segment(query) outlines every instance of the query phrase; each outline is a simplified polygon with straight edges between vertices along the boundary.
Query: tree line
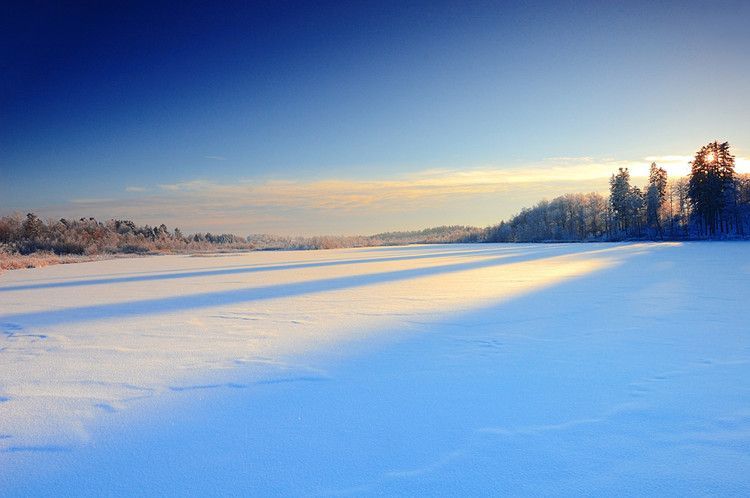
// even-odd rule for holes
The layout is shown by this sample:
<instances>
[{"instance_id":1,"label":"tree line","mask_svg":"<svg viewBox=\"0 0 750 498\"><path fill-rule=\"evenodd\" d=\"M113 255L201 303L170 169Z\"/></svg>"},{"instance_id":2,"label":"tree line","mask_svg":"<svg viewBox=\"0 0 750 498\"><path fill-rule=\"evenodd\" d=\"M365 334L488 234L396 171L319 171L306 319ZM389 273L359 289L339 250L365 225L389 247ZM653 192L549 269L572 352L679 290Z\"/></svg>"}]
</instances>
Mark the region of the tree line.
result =
<instances>
[{"instance_id":1,"label":"tree line","mask_svg":"<svg viewBox=\"0 0 750 498\"><path fill-rule=\"evenodd\" d=\"M158 226L138 225L130 220L118 220L114 219L102 222L92 218L81 218L77 220L62 219L44 221L31 212L25 216L15 215L0 218L0 251L25 255L40 252L47 252L57 254L87 255L125 253L153 253L209 250L218 246L239 249L253 248L244 238L231 234L222 234L200 233L186 236L177 228L170 230L163 224Z\"/></svg>"},{"instance_id":2,"label":"tree line","mask_svg":"<svg viewBox=\"0 0 750 498\"><path fill-rule=\"evenodd\" d=\"M712 238L745 238L750 236L750 176L735 173L735 159L728 143L715 141L700 148L696 153L688 177L669 179L666 171L655 164L651 165L647 184L640 188L633 184L628 168L620 168L610 179L609 196L598 193L566 194L525 209L507 221L483 229L469 226L444 226L416 231L390 232L367 236L334 236L292 237L265 235L238 236L233 234L200 233L185 235L177 228L170 230L163 224L157 226L139 225L130 220L99 221L93 218L42 220L34 214L0 217L0 257L37 254L70 255L129 254L287 249L322 249L423 243L659 240L682 240Z\"/></svg>"},{"instance_id":3,"label":"tree line","mask_svg":"<svg viewBox=\"0 0 750 498\"><path fill-rule=\"evenodd\" d=\"M729 143L713 141L696 151L689 176L670 180L665 170L652 162L650 168L648 182L643 188L633 185L628 168L621 168L610 178L609 197L597 193L563 195L550 201L544 200L532 207L524 209L509 220L488 228L480 235L480 240L492 242L594 241L647 240L682 240L716 238L745 238L750 236L750 175L735 173L735 157L731 154Z\"/></svg>"},{"instance_id":4,"label":"tree line","mask_svg":"<svg viewBox=\"0 0 750 498\"><path fill-rule=\"evenodd\" d=\"M234 251L240 250L323 249L421 243L448 243L465 241L482 233L479 228L459 226L444 226L415 231L388 232L367 236L322 236L298 237L267 235L252 235L245 237L232 234L213 234L209 232L186 235L178 228L171 230L163 224L157 226L139 225L130 220L117 220L99 221L94 218L43 220L33 213L29 213L24 216L16 215L0 217L0 256L12 254L23 256L42 253L57 255L72 255L93 256L103 254L145 254L162 253Z\"/></svg>"}]
</instances>

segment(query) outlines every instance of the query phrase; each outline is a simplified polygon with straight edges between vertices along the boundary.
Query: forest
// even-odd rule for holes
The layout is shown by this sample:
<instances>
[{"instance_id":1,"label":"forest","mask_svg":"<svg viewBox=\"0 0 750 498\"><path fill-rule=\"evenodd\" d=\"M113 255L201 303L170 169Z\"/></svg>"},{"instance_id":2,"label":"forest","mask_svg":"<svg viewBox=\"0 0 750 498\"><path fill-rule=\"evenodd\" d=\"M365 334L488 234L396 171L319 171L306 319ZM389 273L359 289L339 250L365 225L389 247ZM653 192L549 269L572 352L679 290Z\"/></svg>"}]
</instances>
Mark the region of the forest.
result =
<instances>
[{"instance_id":1,"label":"forest","mask_svg":"<svg viewBox=\"0 0 750 498\"><path fill-rule=\"evenodd\" d=\"M114 219L102 222L93 218L42 220L33 213L0 217L0 268L12 268L62 262L70 255L92 258L101 255L212 252L288 249L323 249L421 243L496 242L555 242L651 240L740 239L750 236L750 175L735 173L735 160L728 143L713 141L696 152L688 177L668 179L667 172L656 164L651 164L648 183L641 188L633 184L629 170L622 168L611 176L608 197L599 193L566 194L525 209L510 219L486 228L466 226L444 226L416 231L389 232L366 236L329 236L297 237L200 233L185 235L178 228L170 229L163 224L158 226L138 225L132 221Z\"/></svg>"},{"instance_id":2,"label":"forest","mask_svg":"<svg viewBox=\"0 0 750 498\"><path fill-rule=\"evenodd\" d=\"M601 241L646 240L684 240L746 238L750 233L750 175L735 173L735 159L727 142L720 143L715 141L700 148L696 153L688 177L669 179L664 169L652 163L647 184L641 188L633 184L627 168L622 168L611 176L609 197L596 193L563 195L550 201L544 200L532 207L524 209L509 220L488 228L482 233L481 240L491 242Z\"/></svg>"}]
</instances>

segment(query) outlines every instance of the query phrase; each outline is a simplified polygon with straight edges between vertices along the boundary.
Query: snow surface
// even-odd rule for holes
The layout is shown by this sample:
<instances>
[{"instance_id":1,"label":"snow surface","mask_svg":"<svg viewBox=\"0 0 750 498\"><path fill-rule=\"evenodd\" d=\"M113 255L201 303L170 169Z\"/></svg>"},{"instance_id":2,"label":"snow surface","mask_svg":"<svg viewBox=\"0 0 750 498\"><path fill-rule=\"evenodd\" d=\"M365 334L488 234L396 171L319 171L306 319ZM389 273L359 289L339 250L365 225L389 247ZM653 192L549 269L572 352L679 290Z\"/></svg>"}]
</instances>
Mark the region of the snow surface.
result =
<instances>
[{"instance_id":1,"label":"snow surface","mask_svg":"<svg viewBox=\"0 0 750 498\"><path fill-rule=\"evenodd\" d=\"M750 245L739 243L688 243L684 244L442 245L299 252L269 252L209 257L170 256L104 261L9 272L0 276L0 496L275 495L717 495L750 495Z\"/></svg>"}]
</instances>

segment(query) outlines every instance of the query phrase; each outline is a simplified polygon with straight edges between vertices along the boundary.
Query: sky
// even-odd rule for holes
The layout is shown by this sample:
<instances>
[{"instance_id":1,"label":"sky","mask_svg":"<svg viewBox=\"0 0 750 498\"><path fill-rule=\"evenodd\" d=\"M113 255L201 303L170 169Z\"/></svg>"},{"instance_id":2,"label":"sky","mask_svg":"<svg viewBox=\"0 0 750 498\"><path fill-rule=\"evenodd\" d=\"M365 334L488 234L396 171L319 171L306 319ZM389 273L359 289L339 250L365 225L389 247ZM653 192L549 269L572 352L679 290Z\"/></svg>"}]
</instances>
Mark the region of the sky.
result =
<instances>
[{"instance_id":1,"label":"sky","mask_svg":"<svg viewBox=\"0 0 750 498\"><path fill-rule=\"evenodd\" d=\"M33 211L44 217L130 218L139 223L176 225L186 231L295 234L363 234L450 224L491 225L540 200L567 192L606 191L609 174L627 166L639 177L653 160L675 175L684 174L696 149L714 139L731 142L740 171L750 171L750 63L749 1L665 2L433 2L67 2L18 2L2 5L0 31L0 214Z\"/></svg>"}]
</instances>

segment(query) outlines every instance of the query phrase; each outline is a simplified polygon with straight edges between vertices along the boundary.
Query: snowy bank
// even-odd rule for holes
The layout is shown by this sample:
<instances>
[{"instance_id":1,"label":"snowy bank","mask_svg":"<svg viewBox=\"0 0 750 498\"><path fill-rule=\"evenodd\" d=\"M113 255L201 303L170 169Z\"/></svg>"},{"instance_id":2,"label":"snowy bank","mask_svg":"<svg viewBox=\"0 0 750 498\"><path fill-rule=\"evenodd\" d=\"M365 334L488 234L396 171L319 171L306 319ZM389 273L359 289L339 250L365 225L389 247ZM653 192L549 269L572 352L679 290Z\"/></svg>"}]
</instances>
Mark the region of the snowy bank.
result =
<instances>
[{"instance_id":1,"label":"snowy bank","mask_svg":"<svg viewBox=\"0 0 750 498\"><path fill-rule=\"evenodd\" d=\"M750 491L750 401L750 341L743 307L750 290L750 253L743 243L504 245L456 245L232 255L213 259L179 256L105 261L14 272L0 276L0 488L11 494L294 494L606 494L742 494Z\"/></svg>"}]
</instances>

